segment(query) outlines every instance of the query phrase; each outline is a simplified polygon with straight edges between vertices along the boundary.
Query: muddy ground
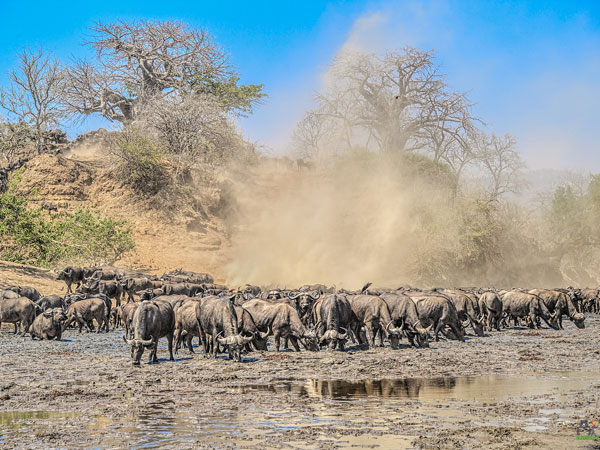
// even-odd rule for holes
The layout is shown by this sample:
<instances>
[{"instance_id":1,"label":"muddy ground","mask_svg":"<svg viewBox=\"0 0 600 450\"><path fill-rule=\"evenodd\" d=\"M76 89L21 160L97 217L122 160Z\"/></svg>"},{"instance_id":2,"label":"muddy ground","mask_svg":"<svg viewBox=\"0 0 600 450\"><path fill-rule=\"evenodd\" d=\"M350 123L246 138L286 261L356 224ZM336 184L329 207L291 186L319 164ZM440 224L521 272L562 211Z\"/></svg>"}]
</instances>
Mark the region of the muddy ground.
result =
<instances>
[{"instance_id":1,"label":"muddy ground","mask_svg":"<svg viewBox=\"0 0 600 450\"><path fill-rule=\"evenodd\" d=\"M181 349L175 362L169 361L164 338L159 344L160 363L133 367L120 330L99 334L67 330L62 341L41 342L13 335L12 326L0 328L0 447L7 448L420 448L432 449L487 448L595 448L596 442L576 439L579 420L600 418L600 351L598 346L599 316L587 315L585 330L575 329L568 320L563 331L518 328L494 333L481 338L469 336L466 342L440 341L425 349L404 348L394 351L387 347L363 351L350 347L350 352L258 352L245 355L243 363L230 362L224 357L214 360Z\"/></svg>"}]
</instances>

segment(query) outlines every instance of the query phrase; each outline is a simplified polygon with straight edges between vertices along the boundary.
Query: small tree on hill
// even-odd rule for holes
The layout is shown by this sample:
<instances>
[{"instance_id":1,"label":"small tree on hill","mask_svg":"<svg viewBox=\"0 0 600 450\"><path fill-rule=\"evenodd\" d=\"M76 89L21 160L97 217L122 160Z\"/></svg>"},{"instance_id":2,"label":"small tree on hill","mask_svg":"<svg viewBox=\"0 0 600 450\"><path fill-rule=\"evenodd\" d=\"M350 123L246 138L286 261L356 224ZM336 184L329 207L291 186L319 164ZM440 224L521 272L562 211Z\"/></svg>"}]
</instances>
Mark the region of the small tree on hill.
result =
<instances>
[{"instance_id":1,"label":"small tree on hill","mask_svg":"<svg viewBox=\"0 0 600 450\"><path fill-rule=\"evenodd\" d=\"M28 124L33 128L37 154L41 153L44 143L44 132L54 126L58 125L63 113L59 101L62 86L63 74L58 61L45 55L42 50L35 52L25 49L19 56L19 68L10 73L11 86L7 89L0 89L0 107L6 110L10 118L14 118L16 122L23 122Z\"/></svg>"}]
</instances>

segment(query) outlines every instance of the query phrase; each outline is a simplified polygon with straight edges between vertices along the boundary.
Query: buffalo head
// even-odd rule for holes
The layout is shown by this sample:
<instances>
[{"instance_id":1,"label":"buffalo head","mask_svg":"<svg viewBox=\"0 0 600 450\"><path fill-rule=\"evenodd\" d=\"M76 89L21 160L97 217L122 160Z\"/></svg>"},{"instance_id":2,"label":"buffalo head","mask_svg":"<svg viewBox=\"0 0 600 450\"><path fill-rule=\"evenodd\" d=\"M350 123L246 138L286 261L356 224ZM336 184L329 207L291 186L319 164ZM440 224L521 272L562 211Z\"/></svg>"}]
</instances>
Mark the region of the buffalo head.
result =
<instances>
[{"instance_id":1,"label":"buffalo head","mask_svg":"<svg viewBox=\"0 0 600 450\"><path fill-rule=\"evenodd\" d=\"M585 322L584 324L585 317L583 313L575 313L572 318L573 322L575 323L576 327L581 329L585 328Z\"/></svg>"},{"instance_id":2,"label":"buffalo head","mask_svg":"<svg viewBox=\"0 0 600 450\"><path fill-rule=\"evenodd\" d=\"M131 356L133 360L133 365L140 365L140 361L144 351L144 348L152 345L154 341L153 337L147 340L139 339L133 339L129 340L123 335L123 340L129 345L131 346Z\"/></svg>"},{"instance_id":3,"label":"buffalo head","mask_svg":"<svg viewBox=\"0 0 600 450\"><path fill-rule=\"evenodd\" d=\"M255 337L252 335L248 337L239 334L226 337L216 337L219 344L227 346L229 351L230 357L231 358L236 361L241 361L241 352L245 345L251 342Z\"/></svg>"}]
</instances>

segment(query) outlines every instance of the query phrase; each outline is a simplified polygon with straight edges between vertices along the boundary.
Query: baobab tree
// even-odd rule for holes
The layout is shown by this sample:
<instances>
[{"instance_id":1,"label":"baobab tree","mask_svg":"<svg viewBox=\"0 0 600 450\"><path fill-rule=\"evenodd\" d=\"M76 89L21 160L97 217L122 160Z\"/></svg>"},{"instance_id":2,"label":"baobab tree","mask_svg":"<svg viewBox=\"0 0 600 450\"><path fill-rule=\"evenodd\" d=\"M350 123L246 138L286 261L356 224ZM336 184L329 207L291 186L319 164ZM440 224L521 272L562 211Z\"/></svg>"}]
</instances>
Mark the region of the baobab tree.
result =
<instances>
[{"instance_id":1,"label":"baobab tree","mask_svg":"<svg viewBox=\"0 0 600 450\"><path fill-rule=\"evenodd\" d=\"M89 43L96 51L96 61L80 60L68 68L63 100L70 115L75 117L99 114L111 121L130 123L137 118L145 103L156 97L165 97L172 94L200 93L214 95L228 111L251 112L253 104L265 95L261 93L262 85L238 86L239 78L229 62L228 56L206 31L193 29L178 21L150 21L128 22L121 21L117 23L98 23L92 27L93 37Z\"/></svg>"},{"instance_id":2,"label":"baobab tree","mask_svg":"<svg viewBox=\"0 0 600 450\"><path fill-rule=\"evenodd\" d=\"M460 138L461 130L471 127L473 120L468 99L465 94L454 92L449 88L435 60L433 51L422 51L412 48L406 48L402 51L388 53L382 58L374 54L351 53L342 55L335 60L330 72L330 88L317 96L318 106L316 113L337 123L338 127L344 130L348 146L359 146L371 149L387 151L408 151L434 148L433 138Z\"/></svg>"}]
</instances>

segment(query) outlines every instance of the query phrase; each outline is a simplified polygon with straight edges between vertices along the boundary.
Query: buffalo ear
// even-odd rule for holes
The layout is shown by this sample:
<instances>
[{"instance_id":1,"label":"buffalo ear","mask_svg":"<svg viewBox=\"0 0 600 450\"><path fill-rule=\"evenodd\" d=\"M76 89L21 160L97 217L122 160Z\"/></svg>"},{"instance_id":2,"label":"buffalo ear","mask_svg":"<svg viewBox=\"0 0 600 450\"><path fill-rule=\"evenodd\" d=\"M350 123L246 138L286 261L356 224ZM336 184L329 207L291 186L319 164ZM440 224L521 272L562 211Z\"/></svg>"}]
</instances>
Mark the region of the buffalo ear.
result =
<instances>
[{"instance_id":1,"label":"buffalo ear","mask_svg":"<svg viewBox=\"0 0 600 450\"><path fill-rule=\"evenodd\" d=\"M52 318L53 316L53 312L50 310L46 310L48 311L45 311L41 314L46 318Z\"/></svg>"}]
</instances>

